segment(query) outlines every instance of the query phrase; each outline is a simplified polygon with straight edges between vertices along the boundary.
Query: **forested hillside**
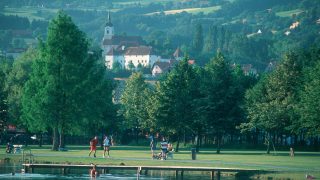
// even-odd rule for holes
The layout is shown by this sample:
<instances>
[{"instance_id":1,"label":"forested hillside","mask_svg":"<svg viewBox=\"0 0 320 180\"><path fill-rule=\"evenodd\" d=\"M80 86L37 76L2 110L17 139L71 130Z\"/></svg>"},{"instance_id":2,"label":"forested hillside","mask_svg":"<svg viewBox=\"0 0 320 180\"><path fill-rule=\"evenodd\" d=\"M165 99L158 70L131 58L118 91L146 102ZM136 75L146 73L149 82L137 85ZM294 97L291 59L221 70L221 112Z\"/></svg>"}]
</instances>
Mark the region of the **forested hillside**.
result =
<instances>
[{"instance_id":1,"label":"forested hillside","mask_svg":"<svg viewBox=\"0 0 320 180\"><path fill-rule=\"evenodd\" d=\"M255 146L266 143L269 153L271 145L313 145L318 149L320 129L319 117L320 89L319 71L320 67L320 3L316 0L210 0L139 0L116 0L112 1L96 0L89 1L81 0L50 1L40 0L2 0L0 4L0 49L0 133L4 134L7 124L12 123L33 133L47 133L53 136L53 149L57 150L59 140L60 146L64 147L64 135L92 136L105 130L114 133L116 139L125 144L136 138L136 145L141 134L158 132L171 138L176 144L175 150L179 151L179 142L190 140L198 149L202 145L217 145L217 153L220 153L221 145L227 141L232 144L244 142ZM113 37L113 26L116 35L141 36L147 45L152 46L156 54L169 61L178 46L187 57L178 59L163 76L147 85L143 70L150 70L149 65L145 65L145 69L135 68L131 58L127 60L129 69L125 70L120 66L106 71L105 62L101 61L101 41L107 24L105 37ZM114 90L119 80L127 81L122 93ZM27 51L13 60L8 55L14 50ZM108 73L121 74L123 69L128 79L114 78ZM245 72L244 67L256 68L260 73ZM118 104L111 98L120 93ZM119 43L119 49L125 50L123 44ZM142 54L133 54L134 58L138 57Z\"/></svg>"},{"instance_id":2,"label":"forested hillside","mask_svg":"<svg viewBox=\"0 0 320 180\"><path fill-rule=\"evenodd\" d=\"M1 43L2 50L15 47L27 47L31 42L17 36L12 31L23 28L32 30L32 38L39 36L46 37L47 22L54 16L58 9L62 9L73 18L75 22L92 40L92 46L99 46L103 34L103 30L107 17L107 11L112 11L112 20L117 34L142 36L147 43L155 47L159 53L165 56L171 56L175 49L179 47L197 61L198 64L203 65L216 53L218 49L234 62L244 64L253 64L258 70L264 70L269 62L278 60L284 52L308 47L319 43L320 21L320 6L317 0L285 0L281 1L273 0L266 1L258 0L239 0L231 1L215 0L207 1L183 0L166 1L162 0L152 1L147 0L139 1L126 0L116 1L104 1L100 0L84 1L69 0L59 1L28 0L22 1L15 0L11 1L2 1L0 6L2 14L0 17Z\"/></svg>"}]
</instances>

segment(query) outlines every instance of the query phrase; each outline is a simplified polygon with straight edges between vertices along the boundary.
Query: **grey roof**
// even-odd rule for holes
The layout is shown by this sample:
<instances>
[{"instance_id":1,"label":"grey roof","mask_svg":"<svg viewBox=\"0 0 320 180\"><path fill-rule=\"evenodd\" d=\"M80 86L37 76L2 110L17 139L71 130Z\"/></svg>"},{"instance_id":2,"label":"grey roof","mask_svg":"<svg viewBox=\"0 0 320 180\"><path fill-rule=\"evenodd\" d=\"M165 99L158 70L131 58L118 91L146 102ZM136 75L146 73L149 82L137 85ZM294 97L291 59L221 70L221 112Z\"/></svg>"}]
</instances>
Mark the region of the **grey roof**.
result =
<instances>
[{"instance_id":1,"label":"grey roof","mask_svg":"<svg viewBox=\"0 0 320 180\"><path fill-rule=\"evenodd\" d=\"M107 55L112 56L119 55L123 55L124 53L124 51L120 48L115 49L115 48L112 47L107 53Z\"/></svg>"},{"instance_id":2,"label":"grey roof","mask_svg":"<svg viewBox=\"0 0 320 180\"><path fill-rule=\"evenodd\" d=\"M152 48L147 46L139 46L135 47L128 47L126 50L125 55L151 55L152 53Z\"/></svg>"},{"instance_id":3,"label":"grey roof","mask_svg":"<svg viewBox=\"0 0 320 180\"><path fill-rule=\"evenodd\" d=\"M171 67L171 66L170 62L162 62L158 61L154 63L153 67L157 66L163 71L165 71Z\"/></svg>"}]
</instances>

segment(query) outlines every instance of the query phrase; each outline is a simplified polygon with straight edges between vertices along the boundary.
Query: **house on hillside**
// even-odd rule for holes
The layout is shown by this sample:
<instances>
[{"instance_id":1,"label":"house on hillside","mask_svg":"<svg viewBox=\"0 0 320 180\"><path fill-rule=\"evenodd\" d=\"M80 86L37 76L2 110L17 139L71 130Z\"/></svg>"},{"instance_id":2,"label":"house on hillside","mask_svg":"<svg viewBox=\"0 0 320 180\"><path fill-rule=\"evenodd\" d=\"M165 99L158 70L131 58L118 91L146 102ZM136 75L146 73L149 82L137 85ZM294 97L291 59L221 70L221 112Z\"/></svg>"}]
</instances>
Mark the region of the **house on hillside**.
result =
<instances>
[{"instance_id":1,"label":"house on hillside","mask_svg":"<svg viewBox=\"0 0 320 180\"><path fill-rule=\"evenodd\" d=\"M275 61L270 61L270 62L267 66L265 70L265 72L272 72L277 66L279 64Z\"/></svg>"},{"instance_id":2,"label":"house on hillside","mask_svg":"<svg viewBox=\"0 0 320 180\"><path fill-rule=\"evenodd\" d=\"M163 62L159 61L155 62L152 68L152 75L153 77L157 77L162 74L169 72L170 72L170 71L174 66L174 65L178 63L178 61L176 60L172 60Z\"/></svg>"},{"instance_id":3,"label":"house on hillside","mask_svg":"<svg viewBox=\"0 0 320 180\"><path fill-rule=\"evenodd\" d=\"M143 67L148 67L152 66L155 62L161 59L161 57L155 54L150 46L141 46L127 47L127 48L122 46L122 47L115 49L116 48L111 48L111 49L105 56L105 66L110 69L112 69L114 64L114 63L118 63L121 67L121 68L128 69L131 63L135 66L133 67L138 67L139 65Z\"/></svg>"},{"instance_id":4,"label":"house on hillside","mask_svg":"<svg viewBox=\"0 0 320 180\"><path fill-rule=\"evenodd\" d=\"M152 67L155 62L159 60L160 62L161 57L154 52L151 46L146 46L141 37L137 36L121 36L115 35L113 25L111 21L110 12L108 14L108 20L104 29L104 38L103 36L101 47L103 50L102 54L105 60L105 65L108 69L112 69L114 64L118 63L122 68L129 69L133 64L136 69L139 66L148 67Z\"/></svg>"},{"instance_id":5,"label":"house on hillside","mask_svg":"<svg viewBox=\"0 0 320 180\"><path fill-rule=\"evenodd\" d=\"M152 68L152 75L153 77L157 77L161 75L162 74L167 73L171 71L171 69L173 69L175 65L179 63L179 60L173 59L169 60L171 61L164 61L160 62L160 61L155 62ZM191 65L195 65L195 60L190 60L192 59L188 60L188 64Z\"/></svg>"},{"instance_id":6,"label":"house on hillside","mask_svg":"<svg viewBox=\"0 0 320 180\"><path fill-rule=\"evenodd\" d=\"M245 64L241 65L241 68L244 74L244 75L248 76L249 75L257 75L257 69L253 68L253 65L251 64Z\"/></svg>"}]
</instances>

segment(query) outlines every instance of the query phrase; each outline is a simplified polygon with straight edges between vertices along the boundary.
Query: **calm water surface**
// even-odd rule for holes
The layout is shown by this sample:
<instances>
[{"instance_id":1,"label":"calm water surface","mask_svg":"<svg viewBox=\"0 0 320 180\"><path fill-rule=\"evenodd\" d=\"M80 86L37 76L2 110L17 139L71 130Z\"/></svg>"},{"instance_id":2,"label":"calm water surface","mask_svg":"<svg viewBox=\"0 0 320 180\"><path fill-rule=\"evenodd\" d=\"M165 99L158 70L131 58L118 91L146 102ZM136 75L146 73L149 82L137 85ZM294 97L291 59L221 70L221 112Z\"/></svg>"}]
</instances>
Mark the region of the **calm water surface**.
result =
<instances>
[{"instance_id":1,"label":"calm water surface","mask_svg":"<svg viewBox=\"0 0 320 180\"><path fill-rule=\"evenodd\" d=\"M47 179L52 180L85 179L94 179L89 176L89 170L81 169L71 169L67 175L62 175L60 169L35 169L34 173L21 173L21 169L23 168L20 163L0 162L0 180L34 180L42 180ZM301 180L305 179L306 172L287 172L289 173L273 174L255 175L251 177L245 176L241 177L229 176L222 176L220 180L248 180L252 179L275 180ZM124 170L112 170L110 174L101 174L97 179L120 180L133 180L137 179L136 171ZM176 179L175 172L171 171L149 171L147 175L140 175L139 179L144 180L170 180ZM183 180L192 180L196 179L205 180L209 180L211 175L207 172L185 172ZM313 172L314 175L316 175L317 179L320 177L320 173Z\"/></svg>"},{"instance_id":2,"label":"calm water surface","mask_svg":"<svg viewBox=\"0 0 320 180\"><path fill-rule=\"evenodd\" d=\"M0 180L19 180L23 179L30 180L28 179L42 180L46 179L53 180L84 179L94 179L89 176L89 170L79 169L71 169L67 175L61 175L60 169L35 169L34 173L21 173L21 169L23 168L20 163L8 163L0 162ZM113 174L101 174L97 179L123 180L133 180L137 179L137 175L136 175L135 171L130 171L112 170L111 173ZM140 175L139 179L144 180L168 180L175 179L175 172L171 171L149 171L147 175ZM200 173L195 173L185 172L183 180L188 180L199 179L203 180L210 179L210 174L206 172ZM222 177L221 180L231 180L236 179L233 177Z\"/></svg>"}]
</instances>

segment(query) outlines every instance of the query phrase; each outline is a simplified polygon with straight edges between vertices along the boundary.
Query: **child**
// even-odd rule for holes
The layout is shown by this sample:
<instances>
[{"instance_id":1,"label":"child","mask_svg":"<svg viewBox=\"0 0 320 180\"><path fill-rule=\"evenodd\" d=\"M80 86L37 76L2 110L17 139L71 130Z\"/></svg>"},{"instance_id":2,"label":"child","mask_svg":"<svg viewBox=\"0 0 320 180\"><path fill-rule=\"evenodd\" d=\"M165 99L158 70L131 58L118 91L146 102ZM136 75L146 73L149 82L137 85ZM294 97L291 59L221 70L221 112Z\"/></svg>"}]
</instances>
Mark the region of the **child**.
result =
<instances>
[{"instance_id":1,"label":"child","mask_svg":"<svg viewBox=\"0 0 320 180\"><path fill-rule=\"evenodd\" d=\"M90 177L94 177L92 178L97 177L99 176L97 175L99 175L97 170L96 169L96 165L93 165L93 167L90 171Z\"/></svg>"}]
</instances>

